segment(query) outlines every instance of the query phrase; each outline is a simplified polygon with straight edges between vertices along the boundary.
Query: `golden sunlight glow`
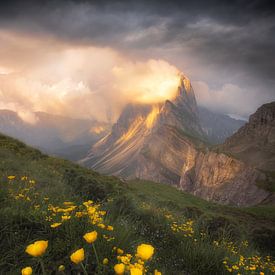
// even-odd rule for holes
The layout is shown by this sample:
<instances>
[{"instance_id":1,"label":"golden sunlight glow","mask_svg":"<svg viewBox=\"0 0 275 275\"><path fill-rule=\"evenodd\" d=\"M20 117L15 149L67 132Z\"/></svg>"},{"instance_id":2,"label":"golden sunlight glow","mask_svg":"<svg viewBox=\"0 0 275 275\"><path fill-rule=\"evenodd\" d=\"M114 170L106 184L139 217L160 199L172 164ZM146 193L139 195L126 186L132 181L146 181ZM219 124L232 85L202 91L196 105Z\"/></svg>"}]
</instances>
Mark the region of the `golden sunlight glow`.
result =
<instances>
[{"instance_id":1,"label":"golden sunlight glow","mask_svg":"<svg viewBox=\"0 0 275 275\"><path fill-rule=\"evenodd\" d=\"M178 69L164 60L152 60L133 62L114 49L89 46L68 44L55 38L37 38L33 36L10 32L4 32L0 30L0 109L9 109L20 113L21 118L30 123L36 123L34 112L39 111L77 118L94 118L101 121L115 121L126 104L131 103L153 104L161 103L168 99L175 97L180 81L180 74ZM100 133L103 129L92 129L96 133ZM82 106L76 110L76 106Z\"/></svg>"},{"instance_id":2,"label":"golden sunlight glow","mask_svg":"<svg viewBox=\"0 0 275 275\"><path fill-rule=\"evenodd\" d=\"M141 116L139 116L132 122L130 127L128 131L121 136L121 138L115 143L119 143L123 141L127 141L134 137L137 132L143 124L144 122L144 118Z\"/></svg>"},{"instance_id":3,"label":"golden sunlight glow","mask_svg":"<svg viewBox=\"0 0 275 275\"><path fill-rule=\"evenodd\" d=\"M139 115L131 124L130 127L127 132L122 135L120 139L116 142L118 144L129 140L136 136L136 134L141 132L146 133L149 129L153 128L153 127L160 112L160 108L158 105L154 105L156 106L153 106L151 112L146 116Z\"/></svg>"},{"instance_id":4,"label":"golden sunlight glow","mask_svg":"<svg viewBox=\"0 0 275 275\"><path fill-rule=\"evenodd\" d=\"M163 102L168 99L172 99L176 96L177 89L180 84L180 74L177 68L162 60L150 60L145 63L128 63L121 67L114 67L113 72L117 81L117 88L122 91L123 95L127 97L128 96L131 101L134 102L150 104L155 103L159 103Z\"/></svg>"},{"instance_id":5,"label":"golden sunlight glow","mask_svg":"<svg viewBox=\"0 0 275 275\"><path fill-rule=\"evenodd\" d=\"M152 110L149 114L146 119L146 127L149 129L151 129L153 126L155 122L160 111L158 106L153 106Z\"/></svg>"}]
</instances>

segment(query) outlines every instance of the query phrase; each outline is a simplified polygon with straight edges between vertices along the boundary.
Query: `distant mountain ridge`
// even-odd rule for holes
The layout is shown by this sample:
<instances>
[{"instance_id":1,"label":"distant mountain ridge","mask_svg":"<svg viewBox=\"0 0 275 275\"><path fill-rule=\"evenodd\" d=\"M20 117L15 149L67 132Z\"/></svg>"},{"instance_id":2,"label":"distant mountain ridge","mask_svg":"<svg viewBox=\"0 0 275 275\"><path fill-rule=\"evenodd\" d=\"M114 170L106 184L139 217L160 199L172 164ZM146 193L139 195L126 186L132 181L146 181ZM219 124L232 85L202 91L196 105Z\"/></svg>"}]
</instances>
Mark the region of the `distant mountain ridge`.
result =
<instances>
[{"instance_id":1,"label":"distant mountain ridge","mask_svg":"<svg viewBox=\"0 0 275 275\"><path fill-rule=\"evenodd\" d=\"M199 112L199 116L201 125L204 132L207 137L208 141L212 144L219 144L223 143L226 139L227 138L231 136L242 126L246 123L246 121L232 118L230 116L222 114L218 114L211 111L203 107L199 106L198 108Z\"/></svg>"},{"instance_id":2,"label":"distant mountain ridge","mask_svg":"<svg viewBox=\"0 0 275 275\"><path fill-rule=\"evenodd\" d=\"M78 151L76 155L79 159L87 151L90 146L104 135L109 130L107 123L102 123L94 120L76 119L40 112L33 113L37 119L36 124L31 124L26 122L15 112L8 110L0 110L0 132L21 140L28 144L38 148L47 153L66 157L70 159L74 159L75 155L71 149L72 148Z\"/></svg>"}]
</instances>

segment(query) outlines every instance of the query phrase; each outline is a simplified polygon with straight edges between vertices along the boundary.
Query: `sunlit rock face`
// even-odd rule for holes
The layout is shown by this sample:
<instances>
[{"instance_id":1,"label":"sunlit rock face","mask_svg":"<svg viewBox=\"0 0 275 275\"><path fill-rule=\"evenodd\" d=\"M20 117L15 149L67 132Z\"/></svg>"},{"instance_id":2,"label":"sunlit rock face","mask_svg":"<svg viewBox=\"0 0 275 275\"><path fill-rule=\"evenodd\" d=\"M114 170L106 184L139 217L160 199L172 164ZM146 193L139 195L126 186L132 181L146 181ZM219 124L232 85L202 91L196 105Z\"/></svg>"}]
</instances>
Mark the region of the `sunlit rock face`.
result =
<instances>
[{"instance_id":1,"label":"sunlit rock face","mask_svg":"<svg viewBox=\"0 0 275 275\"><path fill-rule=\"evenodd\" d=\"M199 121L195 95L189 80L181 74L180 84L172 99L158 104L130 104L125 108L117 122L113 127L111 133L106 136L93 146L87 157L80 162L87 166L106 174L111 174L126 178L141 178L160 182L164 182L178 186L179 184L183 164L190 151L192 151L195 143L200 144L204 136Z\"/></svg>"}]
</instances>

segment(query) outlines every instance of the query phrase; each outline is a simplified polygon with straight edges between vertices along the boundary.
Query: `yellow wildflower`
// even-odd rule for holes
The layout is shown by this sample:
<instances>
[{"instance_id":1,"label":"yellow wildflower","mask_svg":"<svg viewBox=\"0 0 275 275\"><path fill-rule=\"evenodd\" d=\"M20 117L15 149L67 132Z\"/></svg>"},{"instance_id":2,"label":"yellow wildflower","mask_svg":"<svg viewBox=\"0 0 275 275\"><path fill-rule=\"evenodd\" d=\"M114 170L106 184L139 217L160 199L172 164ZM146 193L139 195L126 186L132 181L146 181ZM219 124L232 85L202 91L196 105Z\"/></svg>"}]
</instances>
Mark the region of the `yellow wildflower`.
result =
<instances>
[{"instance_id":1,"label":"yellow wildflower","mask_svg":"<svg viewBox=\"0 0 275 275\"><path fill-rule=\"evenodd\" d=\"M64 265L60 265L58 268L59 273L60 272L65 270L65 266Z\"/></svg>"},{"instance_id":2,"label":"yellow wildflower","mask_svg":"<svg viewBox=\"0 0 275 275\"><path fill-rule=\"evenodd\" d=\"M101 223L97 225L99 226L98 227L102 228L103 230L105 227L105 225Z\"/></svg>"},{"instance_id":3,"label":"yellow wildflower","mask_svg":"<svg viewBox=\"0 0 275 275\"><path fill-rule=\"evenodd\" d=\"M61 225L63 223L53 223L52 225L51 223L51 228L55 228Z\"/></svg>"},{"instance_id":4,"label":"yellow wildflower","mask_svg":"<svg viewBox=\"0 0 275 275\"><path fill-rule=\"evenodd\" d=\"M40 240L41 241L37 241L32 244L28 245L25 251L30 255L34 257L38 257L43 255L45 252L48 246L48 241Z\"/></svg>"},{"instance_id":5,"label":"yellow wildflower","mask_svg":"<svg viewBox=\"0 0 275 275\"><path fill-rule=\"evenodd\" d=\"M126 265L128 265L130 262L131 258L130 258L126 256L119 256L116 258Z\"/></svg>"},{"instance_id":6,"label":"yellow wildflower","mask_svg":"<svg viewBox=\"0 0 275 275\"><path fill-rule=\"evenodd\" d=\"M16 176L8 176L7 178L10 180L12 180L16 178Z\"/></svg>"},{"instance_id":7,"label":"yellow wildflower","mask_svg":"<svg viewBox=\"0 0 275 275\"><path fill-rule=\"evenodd\" d=\"M106 265L109 263L109 260L106 258L103 259L103 264Z\"/></svg>"},{"instance_id":8,"label":"yellow wildflower","mask_svg":"<svg viewBox=\"0 0 275 275\"><path fill-rule=\"evenodd\" d=\"M84 260L85 254L84 249L82 248L75 251L75 252L71 254L70 258L73 263L78 264Z\"/></svg>"},{"instance_id":9,"label":"yellow wildflower","mask_svg":"<svg viewBox=\"0 0 275 275\"><path fill-rule=\"evenodd\" d=\"M108 225L106 229L109 231L113 231L114 230L113 226L109 225Z\"/></svg>"},{"instance_id":10,"label":"yellow wildflower","mask_svg":"<svg viewBox=\"0 0 275 275\"><path fill-rule=\"evenodd\" d=\"M156 270L154 270L154 275L162 275L162 273L160 271Z\"/></svg>"},{"instance_id":11,"label":"yellow wildflower","mask_svg":"<svg viewBox=\"0 0 275 275\"><path fill-rule=\"evenodd\" d=\"M83 237L86 241L88 243L92 243L96 241L97 238L97 234L98 235L96 231L94 231L86 233Z\"/></svg>"},{"instance_id":12,"label":"yellow wildflower","mask_svg":"<svg viewBox=\"0 0 275 275\"><path fill-rule=\"evenodd\" d=\"M154 247L148 244L142 244L137 247L137 256L143 260L148 260L153 256L154 252Z\"/></svg>"},{"instance_id":13,"label":"yellow wildflower","mask_svg":"<svg viewBox=\"0 0 275 275\"><path fill-rule=\"evenodd\" d=\"M125 265L122 263L118 264L117 263L114 267L114 269L115 273L119 275L124 274L125 270Z\"/></svg>"},{"instance_id":14,"label":"yellow wildflower","mask_svg":"<svg viewBox=\"0 0 275 275\"><path fill-rule=\"evenodd\" d=\"M62 221L64 221L69 220L71 217L72 216L64 215L61 217Z\"/></svg>"},{"instance_id":15,"label":"yellow wildflower","mask_svg":"<svg viewBox=\"0 0 275 275\"><path fill-rule=\"evenodd\" d=\"M117 250L117 254L122 255L124 252L122 249L118 248Z\"/></svg>"},{"instance_id":16,"label":"yellow wildflower","mask_svg":"<svg viewBox=\"0 0 275 275\"><path fill-rule=\"evenodd\" d=\"M130 274L133 275L142 275L143 273L141 269L135 267L131 267L133 268L130 268Z\"/></svg>"},{"instance_id":17,"label":"yellow wildflower","mask_svg":"<svg viewBox=\"0 0 275 275\"><path fill-rule=\"evenodd\" d=\"M75 216L79 218L83 216L84 214L85 213L79 211L75 213Z\"/></svg>"},{"instance_id":18,"label":"yellow wildflower","mask_svg":"<svg viewBox=\"0 0 275 275\"><path fill-rule=\"evenodd\" d=\"M32 275L32 268L30 267L26 267L22 269L21 272L22 275Z\"/></svg>"}]
</instances>

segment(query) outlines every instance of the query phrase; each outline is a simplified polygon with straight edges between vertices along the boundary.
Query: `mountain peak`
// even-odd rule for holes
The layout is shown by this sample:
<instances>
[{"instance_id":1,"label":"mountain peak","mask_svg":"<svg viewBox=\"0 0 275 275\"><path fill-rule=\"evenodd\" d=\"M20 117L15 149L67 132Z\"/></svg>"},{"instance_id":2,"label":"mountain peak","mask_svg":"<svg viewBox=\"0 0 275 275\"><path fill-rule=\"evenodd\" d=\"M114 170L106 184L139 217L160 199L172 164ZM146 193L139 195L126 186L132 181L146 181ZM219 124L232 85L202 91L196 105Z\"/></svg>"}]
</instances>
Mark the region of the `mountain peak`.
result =
<instances>
[{"instance_id":1,"label":"mountain peak","mask_svg":"<svg viewBox=\"0 0 275 275\"><path fill-rule=\"evenodd\" d=\"M275 101L263 105L257 109L257 110L254 114L250 116L249 121L249 123L255 124L256 123L261 125L271 123L274 121L275 121Z\"/></svg>"},{"instance_id":2,"label":"mountain peak","mask_svg":"<svg viewBox=\"0 0 275 275\"><path fill-rule=\"evenodd\" d=\"M275 156L274 158L275 150L275 102L271 102L263 105L253 114L250 117L248 122L236 132L233 136L229 137L221 147L221 149L232 154L248 163L265 170L274 170L275 164Z\"/></svg>"},{"instance_id":3,"label":"mountain peak","mask_svg":"<svg viewBox=\"0 0 275 275\"><path fill-rule=\"evenodd\" d=\"M184 74L180 73L180 83L178 91L181 92L183 89L184 87L185 92L190 92L192 88L191 83L189 79L190 78L187 78Z\"/></svg>"}]
</instances>

